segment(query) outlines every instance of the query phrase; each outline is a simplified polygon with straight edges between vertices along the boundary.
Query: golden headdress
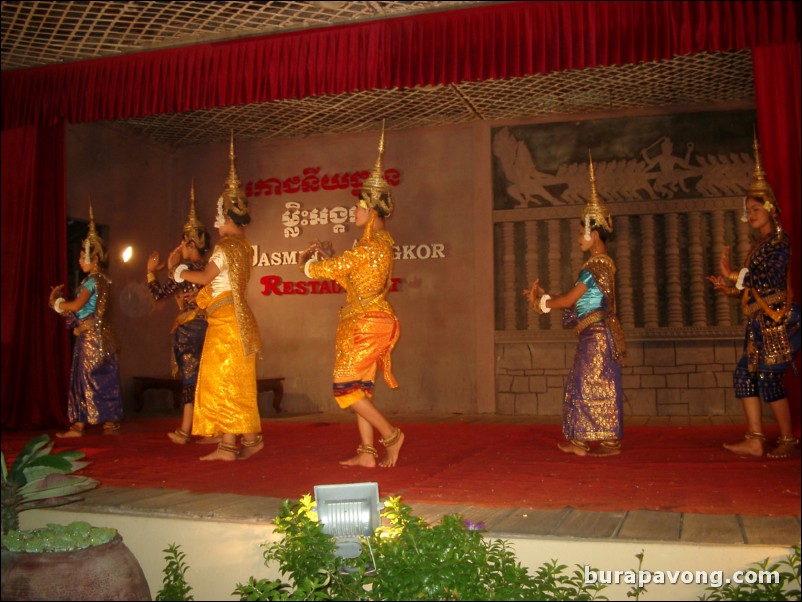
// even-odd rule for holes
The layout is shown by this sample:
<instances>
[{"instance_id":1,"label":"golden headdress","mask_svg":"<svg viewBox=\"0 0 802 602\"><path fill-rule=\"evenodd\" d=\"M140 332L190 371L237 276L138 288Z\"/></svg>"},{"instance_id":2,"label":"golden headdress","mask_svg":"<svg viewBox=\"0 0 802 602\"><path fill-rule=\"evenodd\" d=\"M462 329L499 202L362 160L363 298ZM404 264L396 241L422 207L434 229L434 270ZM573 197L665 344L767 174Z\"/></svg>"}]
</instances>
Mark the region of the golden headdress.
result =
<instances>
[{"instance_id":1,"label":"golden headdress","mask_svg":"<svg viewBox=\"0 0 802 602\"><path fill-rule=\"evenodd\" d=\"M392 213L394 209L394 199L392 198L391 187L384 176L383 160L384 146L384 133L385 125L383 120L381 133L378 150L378 156L370 174L363 184L359 200L359 204L368 209L376 209L377 213L382 217L389 217Z\"/></svg>"},{"instance_id":2,"label":"golden headdress","mask_svg":"<svg viewBox=\"0 0 802 602\"><path fill-rule=\"evenodd\" d=\"M247 199L245 195L239 178L236 171L234 160L235 159L233 130L231 131L229 159L230 157L230 167L228 176L225 183L226 187L220 197L222 201L222 212L223 216L227 215L229 210L237 216L246 216L249 212Z\"/></svg>"},{"instance_id":3,"label":"golden headdress","mask_svg":"<svg viewBox=\"0 0 802 602\"><path fill-rule=\"evenodd\" d=\"M194 242L198 250L202 251L207 248L208 240L208 234L205 226L197 217L195 205L195 186L193 177L190 193L190 208L187 221L184 226L183 231L183 239L188 242Z\"/></svg>"},{"instance_id":4,"label":"golden headdress","mask_svg":"<svg viewBox=\"0 0 802 602\"><path fill-rule=\"evenodd\" d=\"M87 237L82 241L83 255L86 263L91 263L92 256L97 255L100 263L104 263L107 259L107 254L104 242L97 232L94 220L93 206L90 197L89 204L89 231Z\"/></svg>"},{"instance_id":5,"label":"golden headdress","mask_svg":"<svg viewBox=\"0 0 802 602\"><path fill-rule=\"evenodd\" d=\"M589 149L589 169L591 189L590 197L585 207L582 215L582 219L585 225L585 237L590 238L590 232L591 220L595 225L604 230L610 235L613 231L612 215L597 192L595 180L595 173L591 154Z\"/></svg>"},{"instance_id":6,"label":"golden headdress","mask_svg":"<svg viewBox=\"0 0 802 602\"><path fill-rule=\"evenodd\" d=\"M744 213L742 217L743 222L747 222L746 209L746 201L748 198L763 199L763 208L771 214L776 214L779 209L772 189L766 179L766 175L762 168L758 139L755 131L753 132L754 166L754 181L750 186L744 199Z\"/></svg>"}]
</instances>

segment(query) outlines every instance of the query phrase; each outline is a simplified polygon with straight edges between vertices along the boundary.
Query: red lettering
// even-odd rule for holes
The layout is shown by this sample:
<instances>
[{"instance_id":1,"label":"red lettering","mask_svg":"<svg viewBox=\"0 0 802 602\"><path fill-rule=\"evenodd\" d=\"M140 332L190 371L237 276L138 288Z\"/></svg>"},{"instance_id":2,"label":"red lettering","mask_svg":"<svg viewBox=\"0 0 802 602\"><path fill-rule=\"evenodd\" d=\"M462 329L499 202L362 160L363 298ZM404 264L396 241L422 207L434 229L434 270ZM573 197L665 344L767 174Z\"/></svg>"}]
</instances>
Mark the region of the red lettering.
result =
<instances>
[{"instance_id":1,"label":"red lettering","mask_svg":"<svg viewBox=\"0 0 802 602\"><path fill-rule=\"evenodd\" d=\"M280 296L283 294L279 288L280 283L281 284L282 280L279 276L273 275L268 275L270 276L265 276L260 279L260 282L264 287L261 294L265 296L269 296L271 294L275 294Z\"/></svg>"},{"instance_id":2,"label":"red lettering","mask_svg":"<svg viewBox=\"0 0 802 602\"><path fill-rule=\"evenodd\" d=\"M294 293L297 294L306 295L308 292L307 287L309 283L305 281L295 281Z\"/></svg>"},{"instance_id":3,"label":"red lettering","mask_svg":"<svg viewBox=\"0 0 802 602\"><path fill-rule=\"evenodd\" d=\"M323 282L322 282L320 287L319 294L330 294L331 290L330 281L325 281Z\"/></svg>"},{"instance_id":4,"label":"red lettering","mask_svg":"<svg viewBox=\"0 0 802 602\"><path fill-rule=\"evenodd\" d=\"M293 282L283 281L282 286L283 294L292 294L294 293L293 288L294 284Z\"/></svg>"}]
</instances>

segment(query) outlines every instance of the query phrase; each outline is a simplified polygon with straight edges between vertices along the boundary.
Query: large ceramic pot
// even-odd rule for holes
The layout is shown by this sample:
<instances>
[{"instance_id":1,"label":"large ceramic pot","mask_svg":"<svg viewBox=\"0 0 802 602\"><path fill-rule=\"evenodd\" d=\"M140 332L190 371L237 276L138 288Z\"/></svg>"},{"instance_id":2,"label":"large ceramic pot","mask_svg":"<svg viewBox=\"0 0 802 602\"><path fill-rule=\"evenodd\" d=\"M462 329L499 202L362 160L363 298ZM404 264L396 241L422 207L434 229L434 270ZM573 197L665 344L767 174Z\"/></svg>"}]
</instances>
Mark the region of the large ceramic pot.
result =
<instances>
[{"instance_id":1,"label":"large ceramic pot","mask_svg":"<svg viewBox=\"0 0 802 602\"><path fill-rule=\"evenodd\" d=\"M108 543L68 552L14 552L2 549L2 600L118 600L151 601L150 590L141 567L132 553L124 544L121 535L117 535Z\"/></svg>"}]
</instances>

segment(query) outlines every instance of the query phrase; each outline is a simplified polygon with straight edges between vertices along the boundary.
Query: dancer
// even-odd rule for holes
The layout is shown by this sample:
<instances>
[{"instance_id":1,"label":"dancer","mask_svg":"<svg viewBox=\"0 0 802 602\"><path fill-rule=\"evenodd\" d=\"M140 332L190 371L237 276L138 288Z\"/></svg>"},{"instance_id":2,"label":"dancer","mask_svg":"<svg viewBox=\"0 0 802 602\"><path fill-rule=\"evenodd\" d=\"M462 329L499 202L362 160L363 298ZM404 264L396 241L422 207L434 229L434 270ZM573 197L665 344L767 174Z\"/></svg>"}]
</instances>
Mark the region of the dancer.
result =
<instances>
[{"instance_id":1,"label":"dancer","mask_svg":"<svg viewBox=\"0 0 802 602\"><path fill-rule=\"evenodd\" d=\"M590 252L590 257L583 266L574 287L565 294L554 297L547 295L536 278L529 290L523 291L532 308L539 313L547 313L554 309L564 309L564 325L573 326L579 341L573 366L568 374L563 403L563 432L568 442L557 445L562 451L580 456L592 455L597 456L618 455L621 448L620 440L623 435L623 402L621 361L626 351L624 333L616 314L615 277L615 263L606 253L606 242L613 232L612 217L596 190L593 163L590 158L590 199L584 210L579 230L578 244L583 252ZM589 442L602 442L593 450Z\"/></svg>"},{"instance_id":2,"label":"dancer","mask_svg":"<svg viewBox=\"0 0 802 602\"><path fill-rule=\"evenodd\" d=\"M158 280L155 272L164 268L158 252L153 251L148 258L147 267L147 281L150 292L157 301L174 296L180 309L171 329L173 337L172 372L174 377L180 374L183 382L182 395L182 417L181 426L167 436L175 444L185 444L189 441L192 430L195 392L198 371L207 325L205 312L198 308L195 299L202 286L185 281L180 284L169 278L163 285ZM178 249L185 264L191 270L202 271L206 264L204 257L209 248L209 237L204 224L197 219L195 205L195 190L194 180L191 187L189 216L183 230L182 239ZM198 442L210 442L213 438L207 438Z\"/></svg>"},{"instance_id":3,"label":"dancer","mask_svg":"<svg viewBox=\"0 0 802 602\"><path fill-rule=\"evenodd\" d=\"M103 434L113 434L119 432L123 411L119 371L114 336L105 315L109 299L110 280L100 267L105 265L108 257L103 241L96 231L91 200L89 207L89 232L79 256L80 269L87 274L76 290L74 300L67 301L63 296L63 285L58 285L51 290L49 305L58 313L66 317L68 327L73 329L75 337L68 397L68 416L71 426L66 432L55 433L58 438L82 437L87 425L103 424Z\"/></svg>"},{"instance_id":4,"label":"dancer","mask_svg":"<svg viewBox=\"0 0 802 602\"><path fill-rule=\"evenodd\" d=\"M399 325L393 309L386 297L391 283L394 241L385 228L384 220L393 213L394 203L389 185L383 176L384 129L382 125L378 157L370 175L364 184L356 206L356 225L363 229L363 234L353 248L335 257L321 258L321 254L330 255L330 244L315 242L302 252L299 260L307 277L333 279L346 290L346 305L340 309L335 346L335 363L333 377L333 395L339 406L355 412L360 440L355 456L340 462L344 466L376 467L378 453L374 445L374 430L378 431L386 453L385 458L379 463L383 468L396 466L405 435L390 423L373 403L374 381L377 370L381 365L385 382L391 389L399 386L391 371L391 353L399 337Z\"/></svg>"},{"instance_id":5,"label":"dancer","mask_svg":"<svg viewBox=\"0 0 802 602\"><path fill-rule=\"evenodd\" d=\"M257 401L256 372L256 357L262 348L257 323L245 297L250 276L252 253L251 245L245 237L245 226L251 222L246 199L234 165L234 144L232 131L230 147L230 169L225 189L217 202L217 213L214 225L221 237L202 271L191 269L185 264L178 265L181 258L182 247L175 249L168 258L168 268L176 283L188 282L204 286L195 298L199 308L206 311L208 324L197 379L193 417L192 434L207 437L221 436L221 440L216 450L200 458L206 461L230 461L249 458L264 447ZM237 435L242 435L242 449L237 446Z\"/></svg>"},{"instance_id":6,"label":"dancer","mask_svg":"<svg viewBox=\"0 0 802 602\"><path fill-rule=\"evenodd\" d=\"M800 347L800 308L793 300L789 280L790 242L779 221L779 209L760 162L759 145L755 134L754 143L755 160L754 180L744 200L744 213L742 220L753 228L756 238L742 269L736 271L731 267L729 246L724 247L720 261L720 275L707 278L718 292L741 299L741 307L747 323L743 351L734 373L735 396L742 401L747 427L744 440L731 444L724 444L724 448L738 455L763 456L766 438L763 432L761 399L771 408L780 432L775 446L767 455L771 458L788 458L795 455L799 439L794 437L789 402L782 378Z\"/></svg>"}]
</instances>

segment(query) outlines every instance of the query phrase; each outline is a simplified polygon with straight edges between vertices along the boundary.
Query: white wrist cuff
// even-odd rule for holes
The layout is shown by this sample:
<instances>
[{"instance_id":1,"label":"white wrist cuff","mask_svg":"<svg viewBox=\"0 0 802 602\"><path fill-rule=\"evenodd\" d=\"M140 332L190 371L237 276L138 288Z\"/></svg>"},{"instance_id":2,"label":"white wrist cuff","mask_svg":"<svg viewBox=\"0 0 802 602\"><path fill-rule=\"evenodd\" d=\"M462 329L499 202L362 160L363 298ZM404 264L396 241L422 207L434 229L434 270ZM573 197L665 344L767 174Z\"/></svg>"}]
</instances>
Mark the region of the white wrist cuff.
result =
<instances>
[{"instance_id":1,"label":"white wrist cuff","mask_svg":"<svg viewBox=\"0 0 802 602\"><path fill-rule=\"evenodd\" d=\"M540 298L540 301L539 306L542 313L549 313L552 309L546 306L546 302L550 299L551 299L551 295L545 294Z\"/></svg>"},{"instance_id":2,"label":"white wrist cuff","mask_svg":"<svg viewBox=\"0 0 802 602\"><path fill-rule=\"evenodd\" d=\"M60 297L61 298L56 299L53 307L56 312L60 314L61 314L65 313L61 310L61 306L65 299Z\"/></svg>"},{"instance_id":3,"label":"white wrist cuff","mask_svg":"<svg viewBox=\"0 0 802 602\"><path fill-rule=\"evenodd\" d=\"M739 290L744 290L744 280L749 271L747 268L743 268L740 272L735 284L735 287Z\"/></svg>"},{"instance_id":4,"label":"white wrist cuff","mask_svg":"<svg viewBox=\"0 0 802 602\"><path fill-rule=\"evenodd\" d=\"M312 277L309 272L309 266L318 261L319 261L317 258L313 257L308 260L307 261L304 266L304 273L307 277L308 278L312 278Z\"/></svg>"},{"instance_id":5,"label":"white wrist cuff","mask_svg":"<svg viewBox=\"0 0 802 602\"><path fill-rule=\"evenodd\" d=\"M175 269L173 274L173 278L176 283L183 283L185 280L180 276L184 271L188 269L188 266L184 264L179 264Z\"/></svg>"}]
</instances>

